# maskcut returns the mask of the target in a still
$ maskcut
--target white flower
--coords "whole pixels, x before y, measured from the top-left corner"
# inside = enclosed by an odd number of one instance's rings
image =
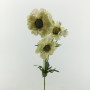
[[[61,36],[66,36],[67,34],[67,29],[66,29],[63,27],[61,27],[61,23],[60,22],[56,22],[55,25],[53,25],[51,32],[51,37],[55,39],[55,40],[59,40]]]
[[[50,29],[52,26],[53,22],[52,17],[50,13],[44,9],[39,9],[41,10],[35,9],[34,9],[28,17],[27,20],[28,28],[33,31],[31,32],[35,35],[39,35],[38,34],[42,36],[40,37],[43,37],[50,33]]]
[[[52,55],[55,50],[57,46],[57,42],[53,41],[51,37],[47,37],[45,38],[40,41],[39,41],[36,51],[36,53],[40,53],[41,58],[45,60],[46,59],[47,59],[49,55]]]

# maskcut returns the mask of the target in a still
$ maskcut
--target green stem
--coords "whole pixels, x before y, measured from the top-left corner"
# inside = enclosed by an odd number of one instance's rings
[[[45,76],[44,78],[44,90],[45,90]]]

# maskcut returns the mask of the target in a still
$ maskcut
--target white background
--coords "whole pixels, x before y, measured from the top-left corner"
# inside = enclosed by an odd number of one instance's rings
[[[90,31],[89,27],[90,21],[89,15],[90,16],[89,10],[90,12],[90,4],[89,0],[0,0],[0,90],[43,90],[43,79],[40,71],[35,67],[32,65],[42,65],[42,60],[39,55],[35,54],[35,50],[36,48],[34,45],[41,39],[40,36],[35,37],[35,36],[31,34],[30,30],[28,30],[27,25],[27,17],[31,11],[35,8],[44,8],[48,10],[52,15],[55,21],[59,20],[62,22],[62,26],[66,27],[67,28],[69,32],[68,37],[64,38],[63,38],[59,41],[62,45],[62,46],[58,48],[55,52],[53,56],[50,57],[50,63],[52,66],[57,68],[60,72],[58,73],[48,74],[48,76],[46,79],[46,90],[90,90]]]

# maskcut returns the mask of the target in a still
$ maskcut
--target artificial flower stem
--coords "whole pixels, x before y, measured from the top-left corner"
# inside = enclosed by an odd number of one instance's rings
[[[43,68],[45,71],[45,60],[43,60]],[[45,75],[44,77],[44,90],[45,90]]]
[[[45,76],[44,78],[44,90],[45,90]]]
[[[45,60],[43,60],[43,68],[45,71]]]

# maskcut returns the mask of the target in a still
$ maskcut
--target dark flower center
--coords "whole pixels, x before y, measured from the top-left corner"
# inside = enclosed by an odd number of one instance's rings
[[[44,45],[46,46],[42,49],[46,52],[47,52],[51,49],[50,45]]]
[[[42,28],[43,27],[43,23],[42,19],[36,19],[35,24],[36,27],[38,28]]]
[[[53,34],[57,35],[61,30],[60,28],[56,27],[54,28],[53,29]]]

